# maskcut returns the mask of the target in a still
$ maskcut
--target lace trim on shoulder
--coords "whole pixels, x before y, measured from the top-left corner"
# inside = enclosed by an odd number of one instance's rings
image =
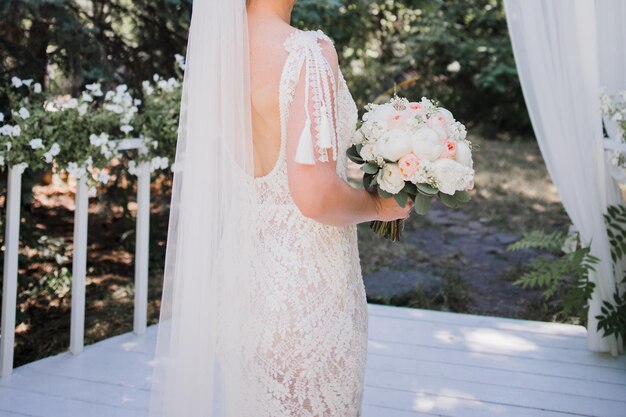
[[[328,151],[332,149],[332,159],[337,160],[337,135],[334,127],[337,119],[337,81],[330,65],[324,56],[319,40],[326,41],[333,45],[332,40],[320,30],[315,31],[298,31],[291,33],[285,41],[284,46],[289,55],[286,65],[285,78],[283,85],[287,87],[285,104],[287,107],[291,104],[300,75],[302,65],[306,65],[306,81],[305,98],[307,120],[299,141],[296,153],[296,162],[307,164],[314,164],[315,160],[313,147],[311,125],[311,116],[309,112],[309,97],[313,102],[313,117],[318,155],[318,159],[323,162],[329,161]],[[334,95],[335,101],[331,100]]]

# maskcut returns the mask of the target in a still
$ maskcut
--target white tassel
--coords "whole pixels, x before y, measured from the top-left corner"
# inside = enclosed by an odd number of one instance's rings
[[[313,165],[315,164],[315,160],[314,149],[312,141],[311,126],[311,120],[307,117],[304,128],[301,134],[298,144],[295,157],[295,162],[302,164]]]
[[[327,148],[332,148],[333,144],[332,143],[330,126],[330,122],[328,118],[326,106],[323,104],[320,110],[321,113],[319,131],[319,144],[320,148],[329,149]]]

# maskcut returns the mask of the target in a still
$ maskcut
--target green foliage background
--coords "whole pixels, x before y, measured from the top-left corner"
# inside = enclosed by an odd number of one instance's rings
[[[482,127],[478,132],[492,137],[498,132],[530,133],[530,125],[520,89],[508,35],[502,0],[298,0],[292,20],[297,27],[323,30],[335,40],[344,73],[359,106],[389,95],[395,83],[399,85],[399,93],[412,98],[427,96],[436,98],[462,120]],[[141,81],[151,78],[155,72],[169,78],[175,74],[173,54],[184,53],[192,0],[0,0],[0,79],[5,83],[14,75],[39,81],[53,91],[78,93],[85,84],[96,81],[107,83],[126,83],[139,93]]]

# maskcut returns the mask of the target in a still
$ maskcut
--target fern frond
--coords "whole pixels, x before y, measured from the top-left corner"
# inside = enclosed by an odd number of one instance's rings
[[[516,242],[510,244],[507,248],[508,251],[512,251],[526,249],[542,249],[553,252],[559,252],[567,237],[565,233],[559,231],[548,234],[539,230],[534,230],[524,234],[522,238]]]

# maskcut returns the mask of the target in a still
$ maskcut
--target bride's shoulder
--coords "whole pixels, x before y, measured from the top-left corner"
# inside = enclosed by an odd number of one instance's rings
[[[285,49],[289,52],[296,52],[319,45],[325,53],[336,53],[333,40],[321,30],[301,30],[297,29],[288,35],[284,43]]]

